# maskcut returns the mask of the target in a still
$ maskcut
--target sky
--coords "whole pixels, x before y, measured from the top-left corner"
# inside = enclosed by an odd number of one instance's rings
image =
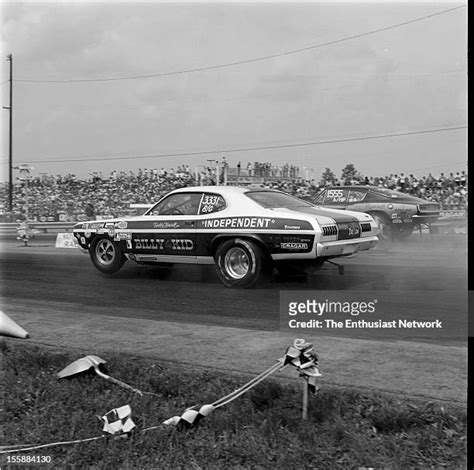
[[[318,179],[327,166],[339,176],[343,167],[350,162],[364,175],[379,176],[402,172],[423,175],[467,169],[467,10],[465,2],[314,2],[300,3],[266,2],[174,3],[152,2],[2,2],[2,56],[13,55],[13,165],[28,164],[34,168],[33,173],[74,174],[82,178],[93,172],[127,171],[142,168],[174,168],[186,164],[193,168],[224,156],[231,166],[255,161],[297,165],[305,173]],[[2,110],[2,180],[8,179],[8,110]],[[9,106],[9,62],[2,60],[2,106]]]

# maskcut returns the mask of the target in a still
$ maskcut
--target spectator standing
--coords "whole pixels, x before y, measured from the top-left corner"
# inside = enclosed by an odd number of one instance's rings
[[[95,210],[94,205],[90,202],[88,202],[85,208],[85,213],[88,219],[91,220],[95,219]]]

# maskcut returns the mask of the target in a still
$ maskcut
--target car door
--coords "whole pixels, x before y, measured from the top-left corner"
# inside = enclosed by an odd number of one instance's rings
[[[139,222],[133,223],[132,228],[132,239],[127,242],[128,252],[133,253],[139,261],[185,262],[196,258],[197,254],[196,243],[196,220],[202,197],[202,192],[180,192],[168,195],[157,203]]]
[[[200,203],[197,218],[197,238],[196,236],[197,253],[198,257],[209,258],[212,254],[212,244],[214,239],[221,229],[220,220],[223,215],[222,213],[227,207],[227,202],[222,194],[211,192],[203,192]]]

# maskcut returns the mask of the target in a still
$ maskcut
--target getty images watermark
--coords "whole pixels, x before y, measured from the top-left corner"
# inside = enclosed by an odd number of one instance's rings
[[[403,295],[399,296],[399,303],[393,301],[393,292],[388,301],[384,296],[383,292],[377,293],[377,297],[373,297],[373,292],[321,291],[280,291],[280,328],[289,331],[302,330],[317,330],[321,331],[336,330],[443,330],[443,320],[434,317],[427,311],[413,311],[407,312],[403,310]]]

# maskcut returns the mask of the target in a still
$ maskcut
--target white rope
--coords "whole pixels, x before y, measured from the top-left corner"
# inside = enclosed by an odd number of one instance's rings
[[[105,438],[110,436],[104,435],[90,438],[76,440],[68,441],[57,442],[39,445],[36,445],[28,447],[23,447],[20,445],[13,447],[17,447],[16,449],[2,450],[1,449],[0,454],[4,454],[14,452],[20,452],[34,450],[49,447],[60,445],[69,445],[79,443],[88,442]],[[9,446],[3,446],[6,447],[11,447]]]
[[[257,385],[269,376],[281,368],[283,363],[283,359],[280,359],[277,363],[241,387],[230,394],[218,400],[211,405],[216,409],[229,403],[235,399],[239,397]]]

